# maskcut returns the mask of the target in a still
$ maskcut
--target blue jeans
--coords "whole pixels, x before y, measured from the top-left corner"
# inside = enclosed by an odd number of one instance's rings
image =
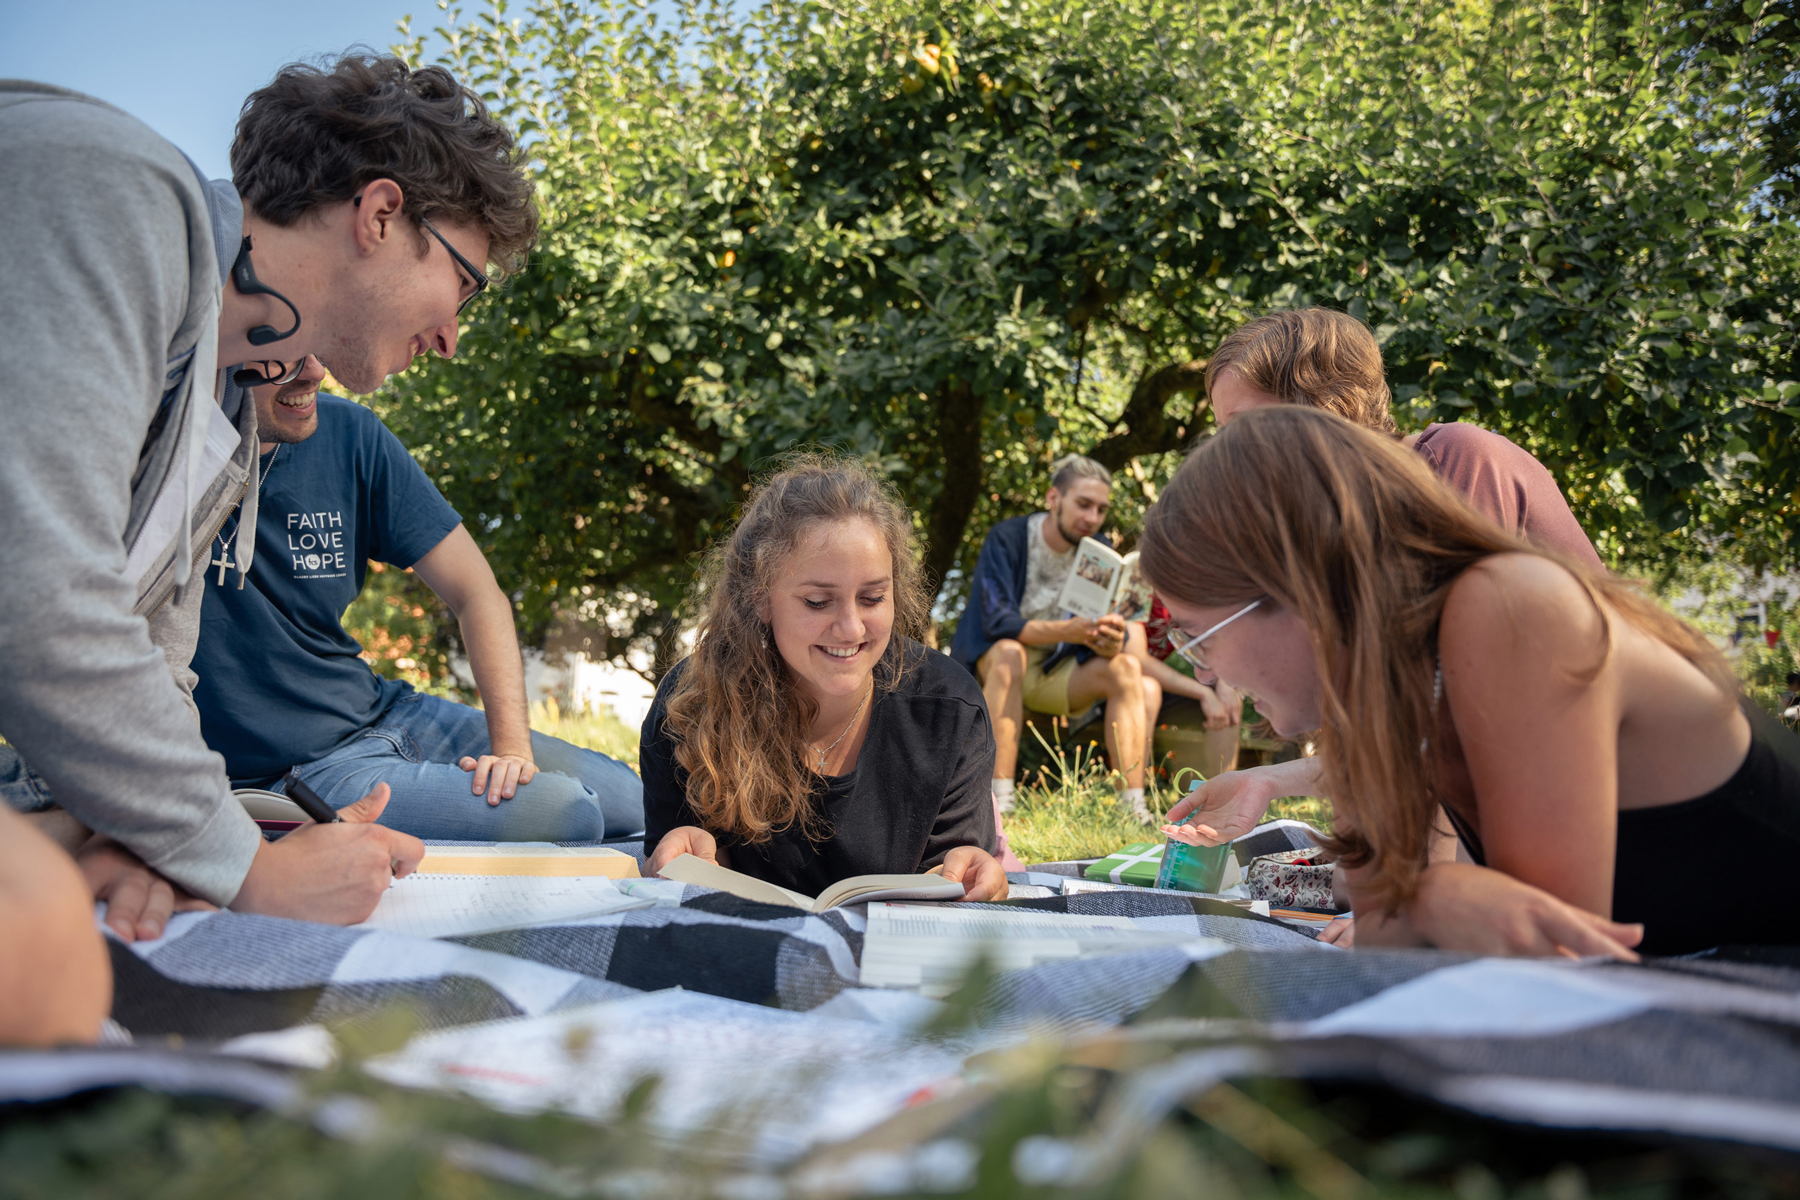
[[[463,756],[478,757],[491,751],[486,719],[482,711],[436,697],[415,693],[402,697],[378,723],[319,760],[297,767],[300,778],[336,809],[360,800],[378,783],[386,782],[393,793],[379,823],[424,839],[486,841],[589,841],[641,832],[644,827],[642,784],[636,773],[622,762],[533,731],[532,752],[539,773],[496,806],[472,792],[472,774],[455,765]]]

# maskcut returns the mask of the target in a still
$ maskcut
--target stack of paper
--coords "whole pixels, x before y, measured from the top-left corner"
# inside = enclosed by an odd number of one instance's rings
[[[861,964],[861,983],[865,986],[917,989],[926,996],[947,996],[964,978],[977,959],[985,957],[997,970],[1022,969],[1050,962],[1173,945],[1207,948],[1224,947],[1221,941],[1171,931],[1143,928],[1128,918],[1092,916],[1014,909],[905,904],[870,903]]]

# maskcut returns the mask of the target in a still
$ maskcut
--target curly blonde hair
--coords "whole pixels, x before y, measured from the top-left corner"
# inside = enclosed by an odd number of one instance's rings
[[[877,529],[891,555],[894,623],[888,646],[875,668],[875,688],[892,692],[906,670],[908,641],[922,635],[931,605],[912,537],[911,515],[890,483],[859,462],[815,454],[798,455],[755,488],[734,531],[710,552],[694,590],[701,612],[695,648],[669,698],[665,728],[675,745],[675,759],[687,773],[687,798],[705,827],[756,843],[797,824],[816,837],[821,831],[808,797],[818,776],[805,761],[806,734],[818,705],[798,687],[774,642],[767,617],[772,579],[809,532],[819,525],[861,520]]]

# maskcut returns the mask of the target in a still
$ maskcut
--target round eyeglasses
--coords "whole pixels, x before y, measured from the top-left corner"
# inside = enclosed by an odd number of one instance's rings
[[[1199,673],[1211,674],[1212,670],[1204,660],[1201,647],[1203,642],[1224,628],[1261,605],[1264,601],[1260,598],[1251,602],[1236,612],[1199,634],[1188,638],[1175,647],[1173,652],[1179,654]],[[1186,633],[1176,625],[1173,630],[1178,634]]]

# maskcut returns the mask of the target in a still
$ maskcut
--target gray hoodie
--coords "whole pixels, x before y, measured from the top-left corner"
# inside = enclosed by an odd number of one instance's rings
[[[117,839],[174,882],[221,905],[235,897],[260,843],[260,833],[229,791],[222,760],[204,746],[191,700],[191,657],[215,531],[246,491],[255,497],[255,409],[241,389],[220,389],[215,368],[222,271],[241,234],[241,210],[227,184],[209,193],[184,155],[137,120],[90,98],[40,84],[0,81],[0,439],[0,734],[38,771],[59,804],[89,827]],[[247,546],[233,548],[234,566],[249,560]]]

